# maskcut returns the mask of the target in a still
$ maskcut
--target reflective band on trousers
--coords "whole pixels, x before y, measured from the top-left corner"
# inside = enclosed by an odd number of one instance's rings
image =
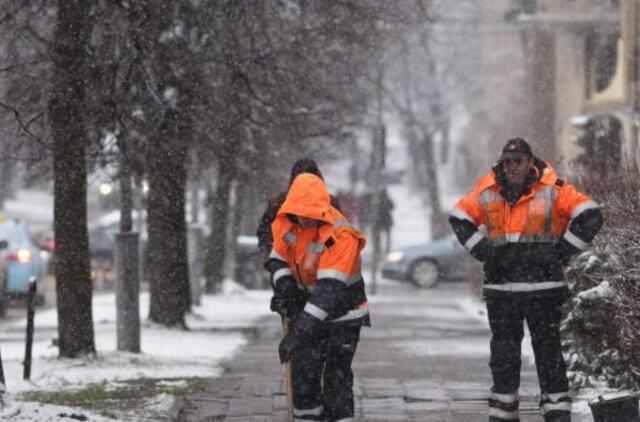
[[[501,419],[507,420],[509,421],[518,419],[518,411],[507,411],[493,407],[489,407],[489,416],[495,417]]]
[[[510,394],[496,393],[490,390],[489,395],[489,399],[499,401],[499,402],[509,404],[518,402],[519,399],[518,394]]]
[[[544,414],[551,411],[563,411],[570,412],[572,408],[572,403],[570,402],[559,402],[557,403],[545,403],[541,405],[542,413]]]
[[[298,417],[309,416],[318,416],[322,414],[323,412],[323,407],[321,404],[320,406],[310,409],[300,409],[294,408],[294,416]]]
[[[549,400],[552,402],[558,402],[560,399],[565,398],[570,398],[570,396],[568,392],[561,392],[557,393],[545,393],[541,394],[541,400]]]
[[[533,291],[544,290],[562,287],[567,286],[567,281],[545,281],[547,282],[523,283],[515,283],[493,284],[487,284],[483,286],[484,289],[504,291],[511,292],[526,292]]]
[[[352,422],[355,420],[351,417],[347,417],[349,418],[345,418],[337,420],[336,422]]]

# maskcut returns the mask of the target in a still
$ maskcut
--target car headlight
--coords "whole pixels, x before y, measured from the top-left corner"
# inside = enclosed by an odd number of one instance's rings
[[[402,260],[404,256],[404,252],[402,251],[393,251],[388,254],[387,253],[386,260],[388,262],[397,262]]]

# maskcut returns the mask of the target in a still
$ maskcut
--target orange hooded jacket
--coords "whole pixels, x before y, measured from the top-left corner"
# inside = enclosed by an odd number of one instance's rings
[[[368,318],[368,309],[360,263],[360,252],[366,244],[365,238],[359,231],[352,227],[344,216],[336,209],[330,205],[330,197],[323,180],[312,174],[305,173],[296,177],[278,214],[272,225],[274,244],[269,259],[287,263],[273,273],[273,282],[276,283],[280,277],[293,276],[300,287],[310,294],[304,311],[322,320],[342,321]],[[322,222],[321,225],[304,228],[296,222],[294,216],[304,217]]]

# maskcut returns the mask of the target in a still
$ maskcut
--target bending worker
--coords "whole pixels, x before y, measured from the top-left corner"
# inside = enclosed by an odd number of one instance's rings
[[[263,254],[266,259],[271,252],[273,245],[271,226],[276,217],[279,210],[285,200],[288,189],[268,201],[267,206],[260,219],[259,225],[256,234],[258,241],[258,248]],[[299,174],[306,173],[314,174],[323,179],[323,176],[317,164],[313,159],[307,158],[302,158],[295,161],[290,171],[290,175],[288,187],[290,187],[294,180]],[[339,211],[341,211],[340,206],[336,198],[331,196],[331,205]]]
[[[304,172],[295,178],[272,226],[274,243],[272,251],[265,266],[271,272],[274,294],[271,303],[271,309],[292,320],[289,332],[280,343],[279,354],[281,362],[291,361],[293,372],[294,413],[297,420],[350,421],[354,414],[352,362],[362,326],[369,325],[369,314],[363,279],[360,270],[360,252],[365,244],[365,238],[347,222],[346,218],[330,204],[329,194],[321,177]]]
[[[489,422],[518,421],[518,392],[520,380],[521,350],[524,320],[528,322],[541,392],[540,406],[546,422],[570,422],[571,402],[565,365],[561,349],[560,333],[561,307],[570,293],[562,271],[572,255],[585,249],[602,226],[602,215],[596,203],[557,175],[549,164],[534,156],[528,143],[519,137],[508,141],[498,162],[488,174],[478,180],[475,189],[459,201],[451,213],[449,220],[458,239],[475,258],[484,263],[484,293],[492,335],[490,361],[493,383],[489,396]]]

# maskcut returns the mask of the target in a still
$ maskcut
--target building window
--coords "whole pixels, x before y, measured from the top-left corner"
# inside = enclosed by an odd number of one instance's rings
[[[584,132],[575,142],[582,148],[581,154],[576,158],[576,162],[588,172],[604,176],[619,169],[621,165],[623,136],[623,130],[622,125],[617,118],[610,116],[595,116],[590,118],[582,128]]]
[[[609,34],[605,35],[596,33],[592,33],[587,37],[586,46],[586,52],[588,76],[588,96],[590,97],[594,94],[604,91],[611,83],[615,74],[618,57],[617,56],[617,46],[619,38],[619,34]]]

